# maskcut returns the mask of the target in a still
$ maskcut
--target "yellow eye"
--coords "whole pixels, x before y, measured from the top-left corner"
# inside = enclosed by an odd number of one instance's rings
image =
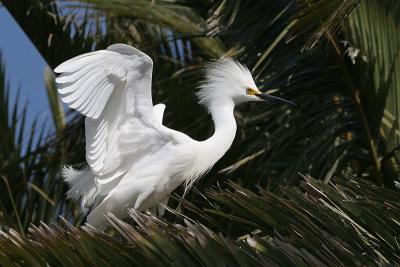
[[[246,88],[246,91],[247,95],[255,95],[255,93],[254,89],[250,88]]]

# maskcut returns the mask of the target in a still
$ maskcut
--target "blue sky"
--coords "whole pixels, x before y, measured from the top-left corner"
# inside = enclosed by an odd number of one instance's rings
[[[13,100],[19,87],[21,91],[21,100],[28,103],[28,123],[32,122],[37,115],[41,122],[51,119],[44,83],[44,71],[47,64],[25,34],[4,7],[0,7],[0,49],[3,62],[6,68],[6,77],[10,84],[11,90],[11,96]]]

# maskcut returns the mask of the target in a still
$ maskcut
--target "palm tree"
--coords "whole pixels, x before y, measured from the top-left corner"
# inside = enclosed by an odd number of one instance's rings
[[[224,263],[232,266],[269,264],[282,265],[367,265],[399,262],[396,242],[399,226],[398,197],[393,191],[374,186],[362,179],[394,190],[399,171],[398,91],[400,87],[399,22],[400,4],[393,0],[338,0],[202,1],[94,0],[63,3],[49,0],[22,1],[2,0],[3,4],[15,18],[52,68],[67,58],[117,42],[132,44],[150,55],[154,61],[154,91],[156,102],[167,103],[166,120],[169,127],[183,131],[196,138],[206,138],[212,130],[209,118],[195,102],[193,95],[205,61],[225,55],[236,57],[251,69],[259,86],[265,90],[277,89],[277,93],[300,104],[300,108],[250,105],[236,111],[238,134],[232,149],[196,187],[184,201],[177,197],[169,205],[179,205],[182,216],[172,212],[163,219],[132,213],[134,228],[110,216],[114,238],[88,229],[77,229],[64,221],[64,228],[33,227],[27,240],[12,231],[0,243],[0,261],[5,267],[21,261],[27,265],[44,265],[77,264],[81,261],[87,264],[104,265],[108,262],[126,265],[151,259],[155,266]],[[54,120],[54,133],[42,134],[40,141],[26,152],[21,151],[17,131],[25,122],[9,115],[11,103],[7,102],[7,88],[3,87],[2,129],[8,129],[7,149],[13,151],[12,164],[7,161],[9,154],[0,155],[2,180],[5,186],[0,187],[0,221],[24,234],[30,223],[50,222],[59,214],[76,225],[83,219],[74,205],[64,198],[65,187],[58,180],[59,165],[83,163],[84,147],[82,119],[69,111],[67,117],[60,107],[55,90],[52,73],[47,73],[48,94]],[[300,188],[285,185],[298,185],[305,178],[297,173],[305,173],[320,178],[322,183],[308,177]],[[196,221],[181,227],[183,216],[188,216]],[[355,180],[332,179],[336,176],[354,176]],[[236,183],[222,183],[228,178]]]

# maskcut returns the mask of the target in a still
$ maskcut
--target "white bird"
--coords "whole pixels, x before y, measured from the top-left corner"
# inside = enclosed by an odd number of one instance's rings
[[[63,102],[85,116],[86,154],[87,167],[81,170],[76,170],[71,167],[63,167],[63,178],[69,185],[68,197],[81,202],[82,209],[91,210],[87,218],[88,225],[101,229],[107,221],[104,215],[110,212],[121,219],[127,216],[127,207],[140,211],[145,210],[165,200],[171,192],[184,183],[187,189],[200,177],[208,171],[229,149],[234,139],[237,127],[233,112],[235,105],[249,101],[276,100],[294,103],[260,92],[257,88],[250,72],[246,67],[231,59],[221,59],[209,64],[206,70],[206,78],[198,93],[199,102],[204,105],[211,114],[215,125],[215,133],[205,141],[196,141],[185,134],[165,127],[162,123],[165,104],[153,105],[151,93],[152,73],[153,64],[151,58],[137,49],[124,44],[114,44],[103,50],[87,53],[73,58],[59,65],[54,71],[61,74],[56,78],[59,93]]]

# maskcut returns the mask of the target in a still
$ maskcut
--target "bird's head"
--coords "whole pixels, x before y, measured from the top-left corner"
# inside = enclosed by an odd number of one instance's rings
[[[201,103],[208,107],[213,103],[217,104],[226,101],[233,101],[234,105],[246,102],[255,101],[265,101],[282,102],[295,105],[293,102],[274,96],[262,92],[258,89],[248,68],[234,60],[229,58],[224,58],[207,64],[205,71],[205,81],[201,84],[199,92],[197,94]]]

